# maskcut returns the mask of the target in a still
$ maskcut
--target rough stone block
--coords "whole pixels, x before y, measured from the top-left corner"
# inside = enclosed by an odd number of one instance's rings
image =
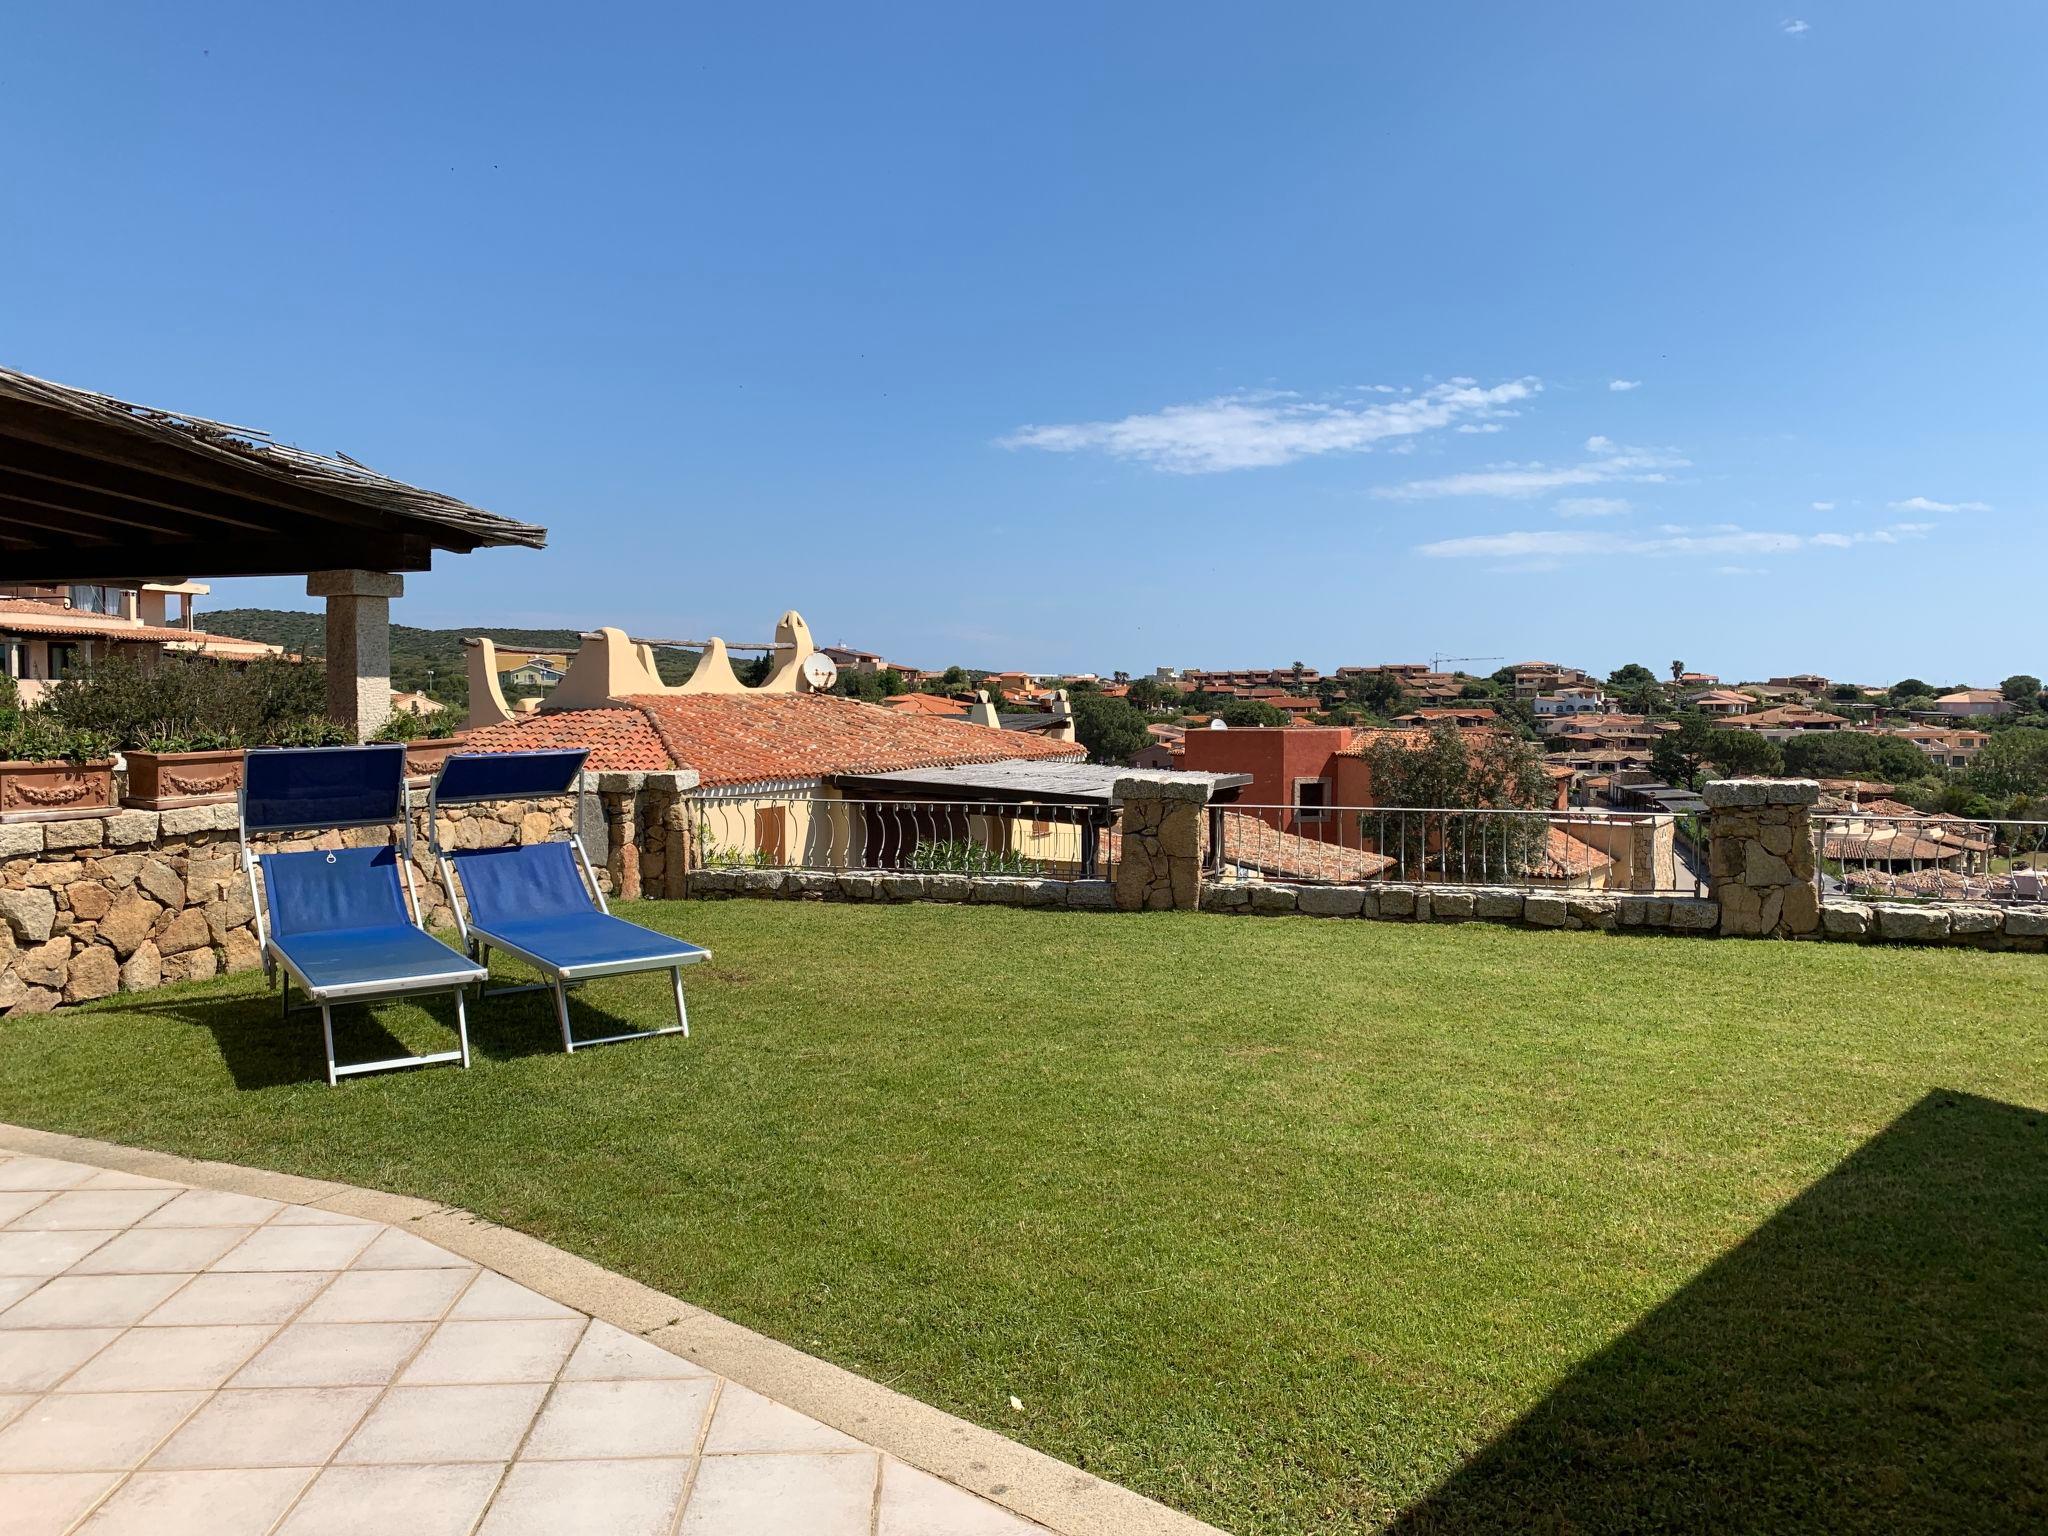
[[[1497,888],[1475,891],[1473,911],[1475,917],[1491,920],[1517,920],[1522,917],[1524,908],[1524,893],[1512,889]]]
[[[15,957],[14,970],[28,986],[58,989],[63,988],[73,949],[73,941],[67,936],[60,935],[36,946],[24,949]]]
[[[106,914],[111,908],[113,900],[111,893],[96,880],[82,880],[67,888],[64,894],[67,903],[74,917],[82,921],[95,922]]]
[[[1114,892],[1109,881],[1101,879],[1088,879],[1068,882],[1066,892],[1066,905],[1072,908],[1086,910],[1112,910],[1114,906]]]
[[[1202,909],[1206,911],[1242,912],[1248,909],[1250,901],[1250,886],[1239,882],[1218,882],[1204,887],[1201,898]]]
[[[1363,893],[1356,887],[1332,886],[1307,886],[1299,890],[1296,906],[1300,912],[1314,916],[1347,917],[1360,915]]]
[[[1949,914],[1945,909],[1934,906],[1903,906],[1881,905],[1873,908],[1878,924],[1879,937],[1888,940],[1926,942],[1944,939],[1949,933]]]
[[[970,900],[970,883],[966,876],[955,874],[936,874],[926,877],[926,900],[952,902],[966,902]]]
[[[60,862],[47,862],[30,865],[22,874],[24,885],[32,888],[61,889],[84,877],[84,865],[74,859]]]
[[[165,810],[161,814],[161,832],[164,837],[185,836],[203,833],[235,830],[238,824],[238,809],[234,801]]]
[[[138,887],[169,910],[181,909],[186,900],[185,882],[168,863],[158,858],[144,858],[136,878]]]
[[[1616,899],[1611,897],[1596,897],[1576,896],[1567,898],[1567,911],[1570,918],[1587,928],[1605,930],[1614,928],[1618,923]]]
[[[7,1011],[9,1016],[51,1013],[58,1007],[62,1000],[61,993],[53,989],[38,987],[28,987],[21,996]]]
[[[1816,804],[1821,790],[1816,780],[1746,778],[1711,781],[1704,786],[1701,793],[1711,811],[1730,807],[1809,806]]]
[[[1361,901],[1359,916],[1366,919],[1377,919],[1381,916],[1380,901],[1380,892],[1375,887],[1366,887],[1360,891]]]
[[[1665,919],[1671,929],[1681,931],[1707,932],[1716,928],[1722,918],[1719,902],[1703,898],[1679,898],[1668,901]]]
[[[839,892],[847,899],[858,901],[874,901],[882,894],[878,879],[874,874],[856,873],[846,873],[838,877]]]
[[[18,824],[0,824],[0,860],[29,856],[41,853],[44,848],[44,829],[42,823],[22,823]]]
[[[222,967],[230,973],[248,971],[259,967],[262,963],[262,953],[252,930],[242,929],[229,933],[222,947]]]
[[[1753,887],[1781,886],[1795,883],[1795,876],[1786,860],[1768,851],[1760,840],[1743,843],[1744,861],[1739,878],[1743,884]]]
[[[1469,891],[1439,891],[1431,894],[1432,914],[1436,920],[1457,921],[1468,919],[1475,915],[1476,895]]]
[[[178,913],[156,938],[159,951],[167,956],[186,952],[211,945],[211,934],[204,913],[197,909],[189,909]]]
[[[1544,893],[1530,893],[1524,901],[1523,919],[1530,924],[1549,927],[1563,927],[1569,915],[1567,900],[1563,896]]]
[[[1250,905],[1252,912],[1263,914],[1280,914],[1296,912],[1299,907],[1300,891],[1292,885],[1262,883],[1252,887]]]
[[[63,993],[65,1002],[72,1003],[92,1000],[113,995],[120,988],[120,964],[112,950],[103,946],[94,945],[75,955],[72,959]]]
[[[1873,916],[1871,907],[1865,904],[1840,901],[1831,901],[1823,904],[1821,914],[1823,930],[1831,936],[1853,938],[1867,936],[1872,930]]]
[[[118,955],[125,957],[133,953],[141,943],[148,939],[163,908],[146,896],[132,895],[116,902],[107,915],[98,922],[98,937],[113,947]]]
[[[1782,888],[1777,931],[1789,936],[1805,936],[1819,931],[1819,894],[1810,882],[1802,882]]]
[[[2005,909],[2003,930],[2008,937],[2019,938],[2035,938],[2048,937],[2048,907],[2013,907]]]
[[[44,826],[44,848],[49,851],[98,847],[104,844],[107,817],[102,816],[89,816],[48,822]]]
[[[1955,935],[1978,935],[1995,934],[2001,930],[2001,913],[1996,907],[1956,905],[1949,908],[1949,931]]]
[[[1205,776],[1167,772],[1125,774],[1112,784],[1112,800],[1124,804],[1145,800],[1177,801],[1205,804],[1210,796],[1210,782]]]
[[[884,874],[879,881],[882,895],[893,901],[913,901],[923,899],[926,894],[926,881],[923,876],[915,874]]]
[[[145,845],[155,842],[159,834],[160,814],[154,811],[131,809],[119,811],[106,819],[105,841],[108,846],[123,847]]]
[[[1378,912],[1381,917],[1414,917],[1416,909],[1416,893],[1413,889],[1389,886],[1380,888],[1378,892]]]
[[[49,889],[8,890],[0,888],[0,916],[4,918],[15,937],[24,944],[39,943],[49,939],[53,933],[57,909],[56,899]]]

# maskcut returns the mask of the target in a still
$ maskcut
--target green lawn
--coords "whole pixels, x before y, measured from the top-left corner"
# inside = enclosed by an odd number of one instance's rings
[[[53,1017],[0,1022],[0,1119],[437,1197],[521,1228],[1240,1532],[2022,1529],[2048,1520],[2048,957],[1320,921],[734,902],[625,909],[715,949],[689,981],[695,1035],[559,1056],[545,1002],[526,996],[479,1009],[476,1065],[324,1086],[311,1022],[282,1025],[259,979],[238,978]],[[585,1026],[661,1017],[665,977],[594,983],[578,1006]],[[360,1055],[438,1037],[428,1014],[394,1005],[352,1031]]]

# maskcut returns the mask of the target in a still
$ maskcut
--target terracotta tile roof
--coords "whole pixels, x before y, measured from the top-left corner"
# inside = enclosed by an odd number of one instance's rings
[[[947,696],[923,693],[911,693],[888,698],[882,701],[884,707],[905,715],[921,715],[942,718],[965,719],[969,705]]]
[[[469,732],[465,751],[498,752],[586,746],[592,749],[586,767],[593,771],[630,772],[668,771],[675,766],[659,734],[641,711],[626,706],[537,715]]]
[[[96,614],[29,599],[0,599],[0,632],[62,636],[103,638],[117,642],[145,642],[155,644],[178,644],[198,650],[212,650],[227,654],[258,656],[279,653],[280,647],[180,627],[143,625],[117,615]]]

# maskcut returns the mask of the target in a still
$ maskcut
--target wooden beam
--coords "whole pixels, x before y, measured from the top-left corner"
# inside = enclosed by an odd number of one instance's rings
[[[227,537],[201,541],[123,542],[102,547],[35,550],[6,559],[5,576],[10,583],[154,581],[166,578],[295,575],[321,570],[370,569],[392,573],[429,570],[433,545],[423,536],[407,534],[372,539]]]
[[[30,539],[14,535],[16,541],[39,547],[58,547],[81,541],[97,544],[112,542],[104,533],[80,528],[58,529],[47,520],[26,516],[14,498],[0,494],[0,526],[28,529],[41,537]]]
[[[271,507],[225,494],[195,495],[192,489],[174,480],[138,472],[121,465],[0,436],[0,477],[88,493],[134,508],[135,526],[149,528],[155,515],[164,513],[246,532],[276,533],[287,518]]]
[[[97,536],[101,528],[114,528],[126,533],[232,538],[234,532],[173,513],[144,509],[97,493],[30,478],[12,476],[0,468],[0,508],[11,509],[23,522],[34,525],[40,513],[40,525],[56,543],[89,534],[80,524],[92,525],[90,533]]]

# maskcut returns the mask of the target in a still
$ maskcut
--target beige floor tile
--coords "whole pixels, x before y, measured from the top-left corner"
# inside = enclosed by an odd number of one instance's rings
[[[183,1187],[171,1181],[115,1170],[101,1170],[77,1187],[89,1189],[109,1188],[114,1189],[166,1189],[174,1191]]]
[[[20,1394],[0,1393],[0,1428],[10,1422],[22,1411],[37,1400],[37,1394]]]
[[[118,1327],[131,1325],[157,1307],[190,1278],[182,1274],[59,1275],[48,1280],[39,1289],[0,1314],[0,1330],[53,1327],[64,1328]]]
[[[5,1225],[47,1201],[52,1196],[47,1191],[0,1191],[0,1227]]]
[[[312,1206],[286,1204],[268,1225],[280,1227],[330,1225],[373,1225],[361,1218]]]
[[[307,1309],[302,1320],[310,1322],[383,1322],[439,1320],[470,1278],[469,1272],[447,1269],[346,1271],[339,1276]]]
[[[250,1234],[251,1228],[199,1227],[158,1230],[144,1225],[124,1232],[82,1258],[71,1270],[75,1274],[199,1272],[206,1269],[219,1257]]]
[[[62,1190],[84,1183],[102,1170],[86,1165],[30,1156],[13,1157],[0,1164],[0,1190]]]
[[[48,1277],[33,1275],[0,1276],[0,1313],[20,1301],[46,1282]]]
[[[199,1275],[141,1322],[144,1327],[214,1324],[263,1323],[281,1324],[291,1319],[334,1278],[332,1272],[216,1272]]]
[[[393,1229],[383,1229],[354,1262],[355,1269],[374,1269],[453,1267],[464,1268],[473,1267],[471,1262],[409,1233]]]
[[[877,1457],[871,1452],[860,1454],[774,1454],[707,1457],[700,1466],[680,1527],[680,1536],[762,1536],[769,1532],[801,1532],[805,1536],[868,1536],[874,1503]]]
[[[478,1276],[449,1314],[452,1318],[464,1320],[510,1320],[580,1318],[581,1314],[496,1273],[488,1271]]]
[[[584,1460],[610,1457],[685,1456],[695,1454],[715,1384],[709,1377],[685,1380],[559,1382],[520,1456],[530,1460]]]
[[[70,1529],[79,1517],[116,1482],[121,1474],[113,1472],[0,1474],[0,1528],[9,1536],[59,1536]]]
[[[63,1231],[0,1232],[0,1275],[44,1275],[60,1273],[119,1233],[113,1229]]]
[[[1043,1528],[980,1497],[885,1456],[875,1536],[1043,1536]]]
[[[706,1374],[701,1367],[646,1340],[634,1336],[610,1324],[594,1319],[562,1373],[563,1380],[675,1379]]]
[[[510,1469],[478,1536],[668,1536],[690,1463],[677,1460],[623,1460],[516,1464]],[[770,1536],[765,1529],[750,1536]]]
[[[175,1195],[175,1190],[75,1189],[56,1194],[10,1223],[8,1231],[82,1230],[127,1227],[140,1220]]]
[[[704,1448],[706,1454],[790,1451],[825,1451],[860,1448],[860,1442],[816,1420],[731,1382],[722,1391]]]
[[[0,1392],[42,1392],[51,1388],[120,1334],[120,1329],[25,1330],[6,1334],[0,1352]]]
[[[149,1460],[152,1468],[203,1467],[281,1467],[323,1464],[349,1435],[378,1394],[373,1387],[229,1390],[218,1393]]]
[[[508,1461],[514,1455],[549,1389],[545,1382],[513,1384],[393,1388],[386,1393],[335,1459],[342,1464]]]
[[[406,1536],[467,1536],[498,1484],[503,1469],[496,1464],[357,1467],[333,1467],[324,1472],[281,1528],[278,1536],[363,1536],[364,1532],[404,1531]]]
[[[543,1381],[552,1379],[576,1343],[584,1325],[579,1321],[451,1321],[442,1323],[400,1378],[406,1384],[469,1383]]]
[[[261,1228],[215,1263],[216,1271],[304,1271],[344,1269],[368,1244],[375,1231],[373,1227],[321,1226],[284,1228],[272,1227]]]
[[[223,1191],[188,1189],[145,1217],[140,1225],[152,1227],[260,1226],[283,1209],[282,1202]]]
[[[206,1396],[201,1392],[47,1395],[0,1433],[0,1471],[62,1471],[125,1470],[139,1464]]]
[[[284,1469],[266,1469],[141,1471],[130,1478],[81,1529],[80,1536],[264,1536],[315,1473],[313,1466]]]
[[[275,1331],[270,1325],[129,1330],[64,1382],[62,1392],[214,1389],[226,1381]]]
[[[287,1326],[233,1378],[236,1387],[335,1386],[382,1385],[389,1382],[430,1331],[425,1323],[311,1323],[300,1321]]]

